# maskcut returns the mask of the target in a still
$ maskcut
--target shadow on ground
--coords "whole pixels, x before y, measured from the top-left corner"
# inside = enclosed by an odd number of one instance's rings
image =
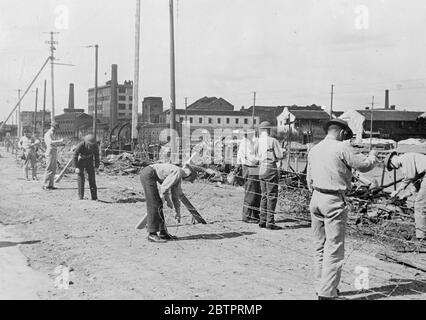
[[[208,234],[193,235],[184,237],[179,237],[178,241],[199,240],[219,240],[236,238],[244,236],[248,236],[256,234],[253,232],[240,232],[242,233],[234,232],[230,232],[228,233]]]
[[[348,297],[356,295],[365,294],[364,296],[355,298],[350,300],[376,300],[383,299],[387,297],[398,297],[420,295],[426,293],[426,279],[422,279],[418,280],[414,279],[391,279],[390,282],[395,283],[390,285],[374,288],[372,288],[367,291],[356,291],[344,292],[339,295],[343,297]]]
[[[36,240],[38,241],[34,241],[18,242],[4,242],[0,241],[0,249],[2,248],[13,247],[19,245],[30,245],[37,244],[41,242],[40,240]]]

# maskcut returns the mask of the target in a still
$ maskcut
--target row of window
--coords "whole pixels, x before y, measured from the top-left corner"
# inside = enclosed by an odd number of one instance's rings
[[[119,104],[118,107],[119,110],[126,110],[126,104]],[[129,104],[128,107],[129,110],[132,110],[133,109],[133,105],[131,104]]]
[[[218,125],[222,124],[222,118],[217,118],[216,120]],[[231,124],[231,120],[230,118],[226,118],[224,123],[229,124]],[[243,121],[244,124],[247,125],[249,124],[249,119],[247,118],[246,117]],[[235,118],[235,124],[238,125],[240,124],[240,120],[239,118]],[[198,120],[198,124],[203,124],[203,119],[201,116]],[[213,124],[213,118],[208,118],[208,124]],[[192,125],[194,123],[194,119],[193,117],[189,117],[189,120]],[[180,118],[180,122],[184,122],[186,118],[182,117]],[[257,124],[257,119],[254,119],[254,124]]]

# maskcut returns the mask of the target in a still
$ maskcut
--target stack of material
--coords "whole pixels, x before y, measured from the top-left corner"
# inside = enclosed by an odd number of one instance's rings
[[[146,161],[142,161],[135,158],[133,154],[128,153],[124,153],[119,155],[110,155],[105,159],[101,160],[103,166],[99,169],[109,175],[131,175],[138,174],[141,169],[151,164],[150,162]]]

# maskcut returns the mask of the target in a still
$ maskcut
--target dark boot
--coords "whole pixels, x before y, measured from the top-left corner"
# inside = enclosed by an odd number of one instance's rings
[[[89,190],[91,191],[91,197],[93,201],[94,201],[98,200],[97,191],[97,189],[93,189]]]

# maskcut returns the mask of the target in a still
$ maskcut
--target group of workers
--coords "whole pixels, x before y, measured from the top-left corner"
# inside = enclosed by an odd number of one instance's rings
[[[353,134],[348,124],[342,119],[332,119],[325,125],[327,135],[324,140],[313,147],[308,154],[307,175],[308,188],[312,193],[310,209],[314,242],[314,265],[316,292],[319,300],[338,299],[339,287],[345,251],[345,241],[348,212],[346,194],[352,187],[353,170],[365,173],[371,171],[379,162],[376,151],[372,150],[367,156],[357,152],[350,144]],[[284,157],[284,151],[276,137],[276,131],[269,122],[261,122],[258,132],[247,129],[239,146],[236,163],[241,166],[245,183],[245,190],[242,219],[246,223],[256,223],[261,228],[272,230],[283,229],[276,224],[275,219],[281,169],[279,163]],[[178,223],[181,219],[180,199],[183,195],[181,181],[194,182],[197,176],[196,170],[188,163],[180,167],[171,163],[159,163],[147,166],[142,171],[140,176],[146,200],[147,210],[148,242],[163,243],[177,238],[168,233],[163,210],[163,204],[175,210]],[[422,245],[426,240],[426,182],[424,178],[426,171],[426,155],[411,153],[400,155],[393,151],[387,158],[384,164],[389,171],[400,169],[404,177],[403,183],[390,197],[401,197],[409,185],[414,184],[416,195],[415,210],[416,240]],[[99,167],[99,148],[94,135],[87,135],[74,151],[75,172],[78,176],[78,194],[80,199],[84,198],[85,171],[88,175],[92,200],[97,200],[96,172]],[[55,137],[55,132],[59,126],[53,122],[51,128],[44,136],[46,147],[46,173],[43,186],[43,190],[55,190],[54,181],[57,165],[57,149],[64,141]],[[28,132],[19,142],[25,156],[24,175],[27,180],[29,167],[33,168],[33,180],[37,179],[34,163],[36,160],[35,151],[40,145],[40,141],[31,137]]]

